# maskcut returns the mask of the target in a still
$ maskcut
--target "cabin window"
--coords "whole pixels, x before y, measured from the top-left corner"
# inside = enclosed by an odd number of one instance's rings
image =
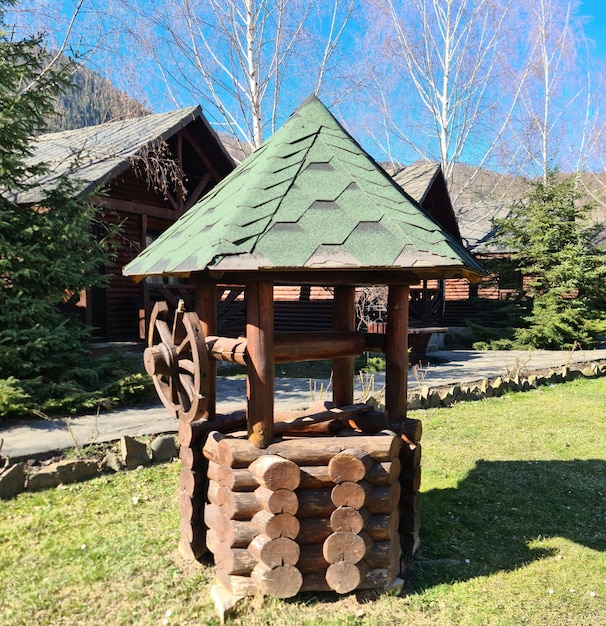
[[[522,288],[522,277],[520,272],[513,263],[506,263],[499,269],[498,280],[499,290],[506,291],[520,291]]]

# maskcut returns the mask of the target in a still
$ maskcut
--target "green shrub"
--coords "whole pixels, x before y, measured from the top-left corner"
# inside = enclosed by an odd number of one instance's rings
[[[125,405],[136,405],[153,401],[156,397],[152,379],[142,372],[141,356],[128,355],[117,348],[102,357],[87,357],[86,366],[82,364],[66,370],[55,380],[40,376],[19,381],[19,387],[29,400],[28,407],[46,414],[74,414],[100,409],[110,409]]]
[[[16,378],[12,377],[4,379],[0,379],[0,421],[9,417],[17,417],[27,414],[30,410],[28,403],[30,399],[29,395],[25,392]]]
[[[376,372],[382,372],[386,370],[386,365],[385,358],[381,356],[374,357],[368,357],[364,366],[360,367],[360,371],[371,373]]]

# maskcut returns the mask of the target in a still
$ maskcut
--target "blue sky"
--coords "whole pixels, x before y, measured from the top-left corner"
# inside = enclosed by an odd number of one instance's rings
[[[121,18],[130,18],[134,8],[152,4],[150,0],[134,0],[131,4],[116,0],[85,0],[79,32],[73,34],[77,41],[83,35],[85,44],[92,45],[97,43],[97,29],[107,29],[108,37],[102,41],[101,54],[91,61],[91,66],[112,80],[118,87],[147,102],[158,112],[193,104],[201,104],[209,121],[214,122],[212,105],[204,101],[196,81],[183,85],[172,79],[171,88],[176,94],[176,100],[170,98],[170,92],[163,89],[153,64],[143,56],[145,49],[138,45],[132,46],[126,64],[120,63],[120,72],[115,76],[114,56],[104,57],[105,44],[123,49],[125,40],[117,26]],[[591,85],[604,85],[606,62],[606,0],[579,0],[575,13],[583,18],[585,35],[595,43],[589,53],[592,58]],[[382,120],[373,106],[366,106],[365,111],[370,112],[367,119],[357,113],[358,95],[354,89],[349,101],[340,103],[340,107],[334,111],[374,156],[383,159],[383,153],[376,143],[384,147],[386,141],[380,125]],[[36,7],[40,22],[34,25],[39,29],[56,30],[60,41],[67,22],[62,23],[48,17],[50,11],[63,9],[69,18],[76,0],[20,0],[28,16],[31,7]],[[404,128],[420,128],[417,111],[411,104],[415,94],[396,90],[396,103],[406,105],[398,114],[402,116]],[[418,153],[409,151],[406,142],[394,136],[390,136],[394,157],[404,162],[416,159]],[[424,153],[435,158],[438,153],[434,136],[428,134],[423,127],[414,139],[415,145],[420,144]],[[572,68],[574,79],[579,71],[584,75],[585,59],[581,52]],[[574,133],[583,125],[559,120],[576,137],[571,142],[571,147],[581,142]],[[281,113],[290,114],[299,101],[281,103]],[[292,96],[301,99],[309,93],[309,89],[297,92],[295,88]],[[299,80],[307,66],[291,73]],[[606,105],[598,101],[600,116],[605,116]],[[375,131],[378,140],[372,139],[365,123]],[[466,147],[468,160],[473,161],[477,158]],[[524,24],[519,24],[520,39],[524,39]],[[481,135],[476,144],[481,150],[485,139]],[[168,59],[166,67],[174,71],[173,59]],[[323,93],[324,101],[331,106],[330,97]],[[537,0],[519,0],[523,3],[535,3]],[[567,0],[552,0],[561,6]],[[365,6],[365,0],[357,0],[359,6]],[[408,99],[400,97],[400,93],[408,93]],[[606,97],[597,88],[594,93]],[[165,49],[157,45],[156,50]],[[225,122],[220,128],[225,129]]]
[[[605,0],[586,0],[581,2],[580,10],[580,14],[587,17],[587,22],[585,27],[586,35],[596,43],[596,51],[602,59],[606,59],[606,4]]]

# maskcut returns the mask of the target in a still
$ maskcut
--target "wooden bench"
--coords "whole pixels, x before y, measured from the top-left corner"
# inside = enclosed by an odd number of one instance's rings
[[[410,327],[408,330],[409,364],[414,365],[426,359],[427,348],[431,335],[435,333],[445,333],[449,329],[446,327]],[[368,322],[368,333],[385,333],[387,324],[384,322]]]

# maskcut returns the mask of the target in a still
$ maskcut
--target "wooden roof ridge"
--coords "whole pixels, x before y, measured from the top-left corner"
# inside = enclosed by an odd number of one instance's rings
[[[86,195],[128,169],[132,164],[132,160],[144,149],[169,138],[195,120],[204,125],[205,131],[215,137],[217,145],[226,159],[234,163],[225,147],[202,113],[202,108],[198,105],[168,112],[112,121],[97,125],[39,135],[32,139],[32,155],[25,160],[30,165],[44,164],[48,166],[47,172],[29,181],[28,189],[16,193],[9,199],[18,204],[33,204],[42,200],[48,192],[56,187],[61,176],[67,175],[78,184],[78,195]]]
[[[424,269],[436,268],[434,277],[456,273],[473,277],[483,274],[483,269],[454,237],[438,225],[363,149],[315,95],[304,101],[281,128],[125,268],[123,273],[140,278],[149,275],[186,275],[203,270],[232,271],[321,269]]]

